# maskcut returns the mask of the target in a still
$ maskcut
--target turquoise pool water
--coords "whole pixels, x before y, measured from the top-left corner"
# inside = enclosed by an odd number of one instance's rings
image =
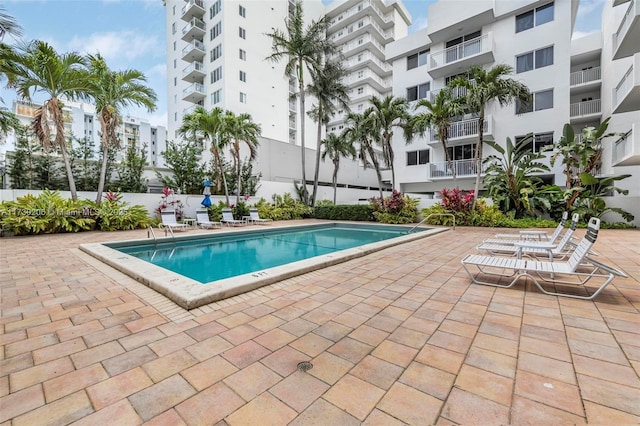
[[[331,224],[324,226],[315,226],[308,229],[270,230],[232,235],[215,234],[205,239],[177,240],[171,243],[139,245],[113,248],[127,254],[190,278],[203,284],[248,273],[252,273],[302,260],[401,236],[406,234],[410,227],[381,226]],[[423,232],[424,227],[413,232]]]

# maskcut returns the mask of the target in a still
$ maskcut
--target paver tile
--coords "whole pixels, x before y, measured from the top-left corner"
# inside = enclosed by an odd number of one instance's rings
[[[400,426],[405,425],[405,423],[375,408],[362,424],[364,426],[375,426],[379,425],[392,426]]]
[[[316,356],[334,344],[332,341],[321,336],[317,335],[313,333],[308,333],[289,344],[291,347],[312,357]]]
[[[414,360],[424,364],[432,366],[450,373],[457,374],[464,360],[464,355],[452,351],[427,344],[426,344],[417,355]]]
[[[455,375],[418,362],[412,362],[404,371],[400,377],[399,382],[442,400],[445,400],[451,389],[456,378]]]
[[[180,416],[175,410],[176,409],[172,409],[164,412],[144,423],[145,426],[187,426],[187,425]]]
[[[180,350],[149,362],[142,365],[142,367],[149,377],[156,383],[161,381],[172,375],[180,372],[198,363],[194,357],[184,350]]]
[[[605,406],[593,403],[589,401],[585,401],[585,409],[588,422],[592,424],[606,424],[627,425],[640,424],[640,416],[634,415]]]
[[[326,350],[331,353],[347,360],[353,363],[357,363],[366,356],[373,350],[373,347],[357,340],[345,337]]]
[[[421,425],[434,424],[436,420],[443,403],[439,400],[433,397],[401,383],[395,383],[392,387],[386,394],[377,406],[377,408],[408,424],[417,425]]]
[[[531,425],[532,426],[549,424],[558,425],[577,425],[587,423],[584,417],[561,410],[542,403],[538,402],[516,395],[513,399],[512,407],[511,422],[513,424]],[[613,424],[606,421],[604,424]]]
[[[114,404],[104,408],[79,420],[78,422],[74,423],[74,426],[85,426],[106,425],[116,421],[120,424],[133,425],[138,425],[143,423],[142,419],[136,412],[128,400],[122,400]]]
[[[81,338],[77,338],[70,340],[35,350],[32,353],[35,365],[44,363],[79,352],[87,348],[84,342]]]
[[[269,391],[280,400],[299,413],[301,412],[320,397],[330,386],[305,372],[297,371],[275,385]]]
[[[323,398],[336,406],[342,408],[350,414],[362,421],[368,416],[385,392],[381,389],[375,386],[350,375],[346,375],[328,390]]]
[[[93,365],[80,369],[72,371],[62,376],[54,378],[43,383],[44,391],[47,403],[56,400],[80,390],[82,390],[96,383],[100,382],[109,378],[108,374],[100,364],[93,364]]]
[[[95,409],[99,410],[120,400],[127,397],[132,394],[148,387],[154,383],[151,380],[141,368],[135,368],[86,388],[86,391]]]
[[[105,360],[101,362],[110,375],[114,376],[126,371],[142,365],[157,358],[156,354],[146,346],[138,348]]]
[[[148,420],[187,399],[196,393],[195,389],[189,385],[187,381],[179,375],[175,375],[144,389],[130,396],[129,400],[136,411],[144,420]]]
[[[364,343],[374,346],[379,344],[388,337],[390,333],[365,325],[362,325],[353,331],[349,336],[354,339],[358,340]]]
[[[512,379],[484,370],[464,364],[462,367],[455,381],[455,386],[461,389],[506,406],[510,406],[514,382]]]
[[[406,368],[418,352],[418,350],[401,344],[386,340],[378,345],[372,353],[372,355],[384,360]]]
[[[229,416],[226,420],[229,426],[244,425],[271,425],[276,426],[286,424],[295,418],[297,413],[293,410],[268,393],[264,393],[253,400]]]
[[[282,376],[285,377],[294,372],[297,368],[298,363],[311,360],[309,356],[290,347],[290,346],[286,346],[265,357],[260,362]]]
[[[187,351],[200,361],[202,361],[212,357],[234,347],[231,343],[219,336],[214,336],[212,337],[186,348]]]
[[[272,353],[270,350],[252,341],[247,341],[223,353],[222,356],[237,367],[239,368],[243,368]]]
[[[93,409],[85,391],[80,391],[47,404],[27,413],[14,418],[11,423],[18,426],[39,424],[43,419],[47,419],[47,424],[68,424],[80,419],[93,412]]]
[[[561,409],[580,416],[584,416],[582,404],[580,396],[580,392],[577,386],[568,384],[563,382],[539,375],[520,370],[517,374],[515,383],[514,394]]]
[[[107,343],[84,350],[71,355],[71,358],[74,364],[75,368],[79,369],[84,367],[124,353],[125,351],[119,343],[115,341],[112,341]]]
[[[446,402],[442,408],[442,417],[450,420],[459,424],[509,424],[509,407],[503,405],[469,392],[454,387]]]
[[[274,351],[278,349],[298,338],[296,336],[278,328],[275,328],[253,339],[253,341],[270,350],[270,351]]]
[[[194,339],[187,334],[183,332],[179,332],[164,339],[153,342],[148,345],[158,356],[163,356],[175,351],[179,350],[197,343]]]
[[[353,426],[357,426],[361,424],[359,420],[341,409],[321,398],[319,399],[309,407],[289,424],[291,426],[321,426],[330,425]]]
[[[403,368],[391,363],[372,356],[366,356],[363,360],[358,363],[349,373],[382,389],[388,390],[403,372]]]
[[[10,390],[12,393],[29,387],[35,384],[42,383],[50,379],[61,376],[74,370],[73,364],[68,357],[64,357],[45,363],[17,371],[9,375],[10,385]]]
[[[44,405],[45,403],[44,394],[41,385],[35,385],[28,388],[17,391],[0,398],[0,423],[4,423],[6,421],[22,414],[30,412],[35,409]]]
[[[245,400],[249,401],[254,398],[280,381],[282,377],[260,363],[257,362],[229,376],[222,381]]]
[[[581,393],[584,400],[598,403],[636,416],[640,416],[640,404],[637,403],[640,401],[640,389],[635,387],[631,387],[580,374],[577,375]]]
[[[196,390],[200,391],[212,385],[239,370],[236,367],[221,356],[215,356],[182,371],[181,374]]]
[[[476,367],[482,369],[493,372],[500,375],[511,378],[515,377],[517,358],[511,357],[491,351],[479,348],[473,347],[469,350],[465,363]]]
[[[571,384],[576,384],[575,373],[572,363],[565,362],[534,354],[524,352],[519,355],[518,364],[520,370],[526,371],[539,374],[543,376],[562,381]]]
[[[175,410],[179,413],[180,417],[185,420],[187,424],[192,425],[214,424],[227,416],[245,404],[245,401],[223,383],[217,383],[212,386],[208,387],[176,406]]]

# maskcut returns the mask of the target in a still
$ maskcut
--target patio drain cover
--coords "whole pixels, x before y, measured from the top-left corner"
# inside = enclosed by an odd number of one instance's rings
[[[313,368],[312,362],[304,361],[297,364],[298,371],[299,370],[305,372]]]

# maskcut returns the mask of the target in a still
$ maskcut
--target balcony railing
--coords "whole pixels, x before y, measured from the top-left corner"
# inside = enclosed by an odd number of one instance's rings
[[[631,142],[632,133],[633,129],[632,129],[620,137],[614,144],[612,163],[616,164],[627,158],[631,156],[633,151],[633,146]]]
[[[203,84],[199,83],[193,83],[183,90],[183,96],[187,96],[193,93],[196,93],[204,95],[205,93],[205,89]]]
[[[623,18],[617,31],[613,36],[613,51],[615,52],[618,47],[621,38],[623,38],[630,26],[632,22],[632,16],[635,12],[634,4],[636,0],[632,0]]]
[[[195,49],[199,50],[203,52],[205,51],[203,42],[196,39],[190,41],[187,45],[187,46],[182,49],[182,54],[183,56],[188,54],[191,50]]]
[[[192,62],[191,64],[184,68],[182,73],[183,77],[189,74],[194,71],[198,71],[202,73],[204,73],[204,64],[201,62],[199,62],[195,61],[197,62]]]
[[[596,114],[601,114],[601,100],[599,99],[592,100],[570,104],[570,117],[578,117]]]
[[[633,70],[633,64],[625,74],[618,85],[617,85],[613,91],[613,108],[615,109],[624,98],[631,90],[634,84],[632,76]]]
[[[475,176],[478,170],[476,161],[473,159],[465,159],[463,160],[454,160],[453,163],[454,169],[456,173],[456,177],[469,176]],[[448,163],[446,162],[441,162],[429,163],[430,178],[443,178],[452,177],[452,173]],[[484,173],[484,166],[482,170]]]
[[[599,67],[583,70],[571,73],[570,76],[570,85],[574,86],[601,80],[601,68]]]
[[[489,34],[484,34],[477,38],[466,41],[462,43],[437,52],[432,53],[430,57],[430,68],[436,68],[489,50]]]
[[[477,119],[470,119],[454,122],[449,126],[448,131],[448,139],[460,138],[465,137],[478,135],[479,130],[478,121]],[[431,140],[434,141],[439,140],[437,136],[437,130],[432,129],[430,133]],[[488,130],[488,121],[486,118],[484,121],[484,130],[485,134]]]
[[[182,11],[182,15],[184,15],[187,10],[194,5],[198,6],[199,7],[202,9],[204,9],[204,4],[202,0],[188,0],[186,4],[183,6]]]
[[[193,18],[188,24],[183,27],[182,32],[183,35],[187,34],[191,29],[195,27],[200,29],[204,32],[206,30],[206,26],[205,22],[200,19],[196,18]]]

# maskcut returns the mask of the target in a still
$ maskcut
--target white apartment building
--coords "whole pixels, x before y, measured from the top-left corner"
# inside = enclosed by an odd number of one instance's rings
[[[337,0],[327,6],[326,14],[332,21],[326,36],[335,43],[344,58],[343,65],[348,73],[343,82],[348,88],[350,97],[349,108],[354,112],[361,113],[370,105],[369,100],[372,96],[383,98],[392,94],[392,68],[385,58],[385,46],[392,41],[406,37],[412,19],[401,1],[393,0]],[[335,115],[327,125],[327,132],[340,132],[344,127],[346,111]]]
[[[164,161],[160,153],[166,149],[166,129],[162,126],[152,126],[147,119],[129,116],[124,116],[118,132],[122,148],[134,143],[138,147],[146,146],[148,167],[164,167]],[[96,151],[101,149],[100,123],[94,105],[85,103],[70,101],[66,100],[63,107],[65,136],[69,138],[73,137],[78,139],[89,138],[93,143]],[[24,126],[30,125],[36,111],[42,104],[20,100],[14,100],[13,105],[13,111]],[[0,156],[6,156],[6,152],[15,151],[15,134],[10,134],[4,143],[0,145]],[[120,160],[125,155],[121,153]]]
[[[609,205],[619,205],[635,214],[637,224],[640,217],[640,189],[636,183],[640,172],[640,151],[634,131],[640,127],[639,63],[638,54],[640,42],[637,1],[607,0],[603,17],[603,32],[573,41],[571,37],[579,4],[577,0],[566,1],[528,0],[494,2],[489,0],[455,1],[442,0],[430,6],[428,11],[429,27],[392,43],[386,49],[387,60],[393,64],[393,94],[415,100],[428,97],[433,100],[437,92],[456,76],[462,74],[473,64],[488,68],[501,63],[511,65],[516,72],[511,77],[527,85],[535,98],[529,111],[517,111],[518,105],[500,107],[496,102],[487,107],[484,138],[504,143],[509,136],[513,141],[533,131],[535,137],[532,149],[537,150],[561,137],[564,124],[570,123],[578,135],[584,126],[598,126],[603,119],[612,116],[609,131],[628,133],[625,138],[608,139],[604,146],[602,176],[631,173],[635,176],[619,183],[620,187],[630,189],[629,197],[613,197],[608,200]],[[454,186],[445,159],[445,154],[434,131],[422,138],[417,138],[408,146],[399,135],[393,140],[396,157],[396,176],[400,191],[430,195],[437,194],[442,188]],[[473,189],[475,174],[472,160],[478,133],[477,120],[467,115],[450,125],[448,148],[455,162],[458,188]],[[559,162],[543,177],[548,182],[563,186],[565,182]],[[485,145],[483,156],[491,155],[491,150]]]

